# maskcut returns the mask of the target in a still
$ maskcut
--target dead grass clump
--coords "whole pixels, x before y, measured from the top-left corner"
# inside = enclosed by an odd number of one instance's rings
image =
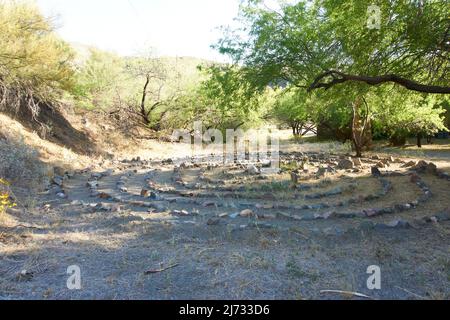
[[[45,167],[39,159],[39,153],[34,149],[30,147],[20,140],[7,139],[3,140],[0,140],[0,178],[3,178],[13,183],[11,184],[25,186],[23,185],[32,186],[41,183],[43,180],[45,171]]]

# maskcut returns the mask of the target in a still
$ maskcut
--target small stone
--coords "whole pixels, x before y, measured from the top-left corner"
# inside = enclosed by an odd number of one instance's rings
[[[92,189],[97,188],[98,186],[98,181],[88,181],[87,183],[87,187],[88,187]]]
[[[255,214],[254,213],[252,210],[248,209],[241,211],[239,215],[242,217],[251,217]]]
[[[92,173],[91,176],[92,179],[101,179],[103,175],[100,173]]]
[[[142,189],[141,192],[141,197],[149,197],[150,193],[151,192],[147,189]]]
[[[216,218],[212,218],[208,220],[207,223],[208,226],[219,225],[221,221],[221,220]]]
[[[101,199],[110,199],[111,197],[110,195],[104,192],[99,192],[101,193],[97,193],[97,197]]]
[[[430,162],[427,166],[426,168],[426,172],[429,174],[437,175],[438,170],[436,165],[435,164]]]
[[[364,214],[368,217],[374,217],[380,214],[380,210],[374,209],[366,209],[365,211],[364,209]]]
[[[210,207],[218,205],[215,203],[217,202],[211,201],[207,201],[203,203],[202,206],[206,208],[206,207]]]
[[[409,168],[417,165],[417,162],[413,161],[410,161],[406,163],[401,166],[403,168]]]
[[[381,175],[381,173],[379,169],[377,168],[379,167],[372,167],[371,170],[371,174],[376,177],[380,177]]]
[[[336,212],[334,211],[331,211],[327,212],[323,214],[315,214],[314,217],[316,219],[324,219],[326,220],[335,216],[336,214]]]
[[[61,187],[63,184],[63,178],[60,176],[55,176],[53,179],[53,183],[56,185]]]
[[[119,186],[119,191],[123,193],[127,193],[128,191],[128,189],[126,187],[122,186],[120,188]]]
[[[338,168],[341,169],[347,170],[348,169],[353,169],[354,167],[353,161],[350,159],[342,159],[344,160],[340,160],[338,164]]]
[[[66,193],[64,192],[60,192],[56,194],[56,196],[62,199],[66,199],[67,197]]]
[[[384,168],[382,169],[386,168],[386,164],[380,161],[380,163],[379,161],[376,165],[377,168]]]
[[[239,212],[231,214],[228,216],[232,219],[236,219],[240,214]]]
[[[223,214],[219,214],[219,218],[225,218],[229,216],[229,214],[227,213],[221,213]]]
[[[406,228],[410,227],[410,224],[407,222],[403,220],[394,220],[386,224],[386,226],[390,228]]]
[[[256,166],[252,165],[253,166],[249,166],[246,171],[248,173],[252,175],[256,175],[260,174],[260,171]]]

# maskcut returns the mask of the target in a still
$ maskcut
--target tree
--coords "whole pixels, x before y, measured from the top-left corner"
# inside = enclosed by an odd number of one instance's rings
[[[289,125],[292,129],[294,136],[303,136],[309,132],[315,132],[315,125],[312,121],[310,110],[312,107],[305,94],[302,94],[292,90],[286,89],[277,97],[273,108],[270,112],[270,117],[273,118],[280,123]]]
[[[125,64],[124,60],[114,54],[93,48],[89,48],[89,55],[87,60],[81,62],[76,73],[76,84],[74,90],[74,95],[77,100],[78,105],[90,109],[104,110],[111,109],[115,106],[121,103],[121,97],[128,89],[124,70]]]
[[[374,120],[375,124],[375,130],[379,134],[386,135],[394,145],[403,145],[409,135],[413,135],[417,137],[417,143],[418,147],[422,147],[422,138],[428,136],[436,134],[439,131],[443,131],[447,130],[444,123],[444,117],[445,109],[441,107],[446,100],[440,96],[434,96],[419,94],[411,94],[405,90],[397,91],[379,89],[377,93],[369,96],[368,99],[376,108]]]
[[[381,30],[367,28],[368,11],[374,0],[353,0],[345,1],[326,0],[300,1],[295,4],[280,3],[278,11],[270,9],[260,0],[249,0],[242,7],[240,15],[243,28],[226,33],[216,46],[219,51],[232,57],[234,61],[246,67],[252,75],[259,74],[258,82],[264,81],[268,83],[283,79],[300,88],[311,90],[322,88],[328,89],[342,83],[353,82],[375,85],[392,82],[411,90],[430,93],[450,93],[449,81],[450,43],[448,39],[450,30],[450,21],[448,17],[448,4],[444,1],[375,1],[381,12]]]
[[[60,99],[64,92],[71,92],[74,83],[73,78],[74,71],[72,67],[74,53],[69,46],[58,38],[53,31],[50,21],[41,14],[37,7],[27,2],[18,2],[0,1],[0,107],[7,108],[14,108],[27,107],[31,112],[32,117],[35,121],[39,111],[39,107],[41,103],[54,104]]]

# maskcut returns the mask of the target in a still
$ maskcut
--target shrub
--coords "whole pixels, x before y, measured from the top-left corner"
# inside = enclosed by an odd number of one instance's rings
[[[17,205],[11,201],[10,197],[9,182],[1,178],[0,179],[0,214],[4,213],[7,208],[11,208],[15,206]]]

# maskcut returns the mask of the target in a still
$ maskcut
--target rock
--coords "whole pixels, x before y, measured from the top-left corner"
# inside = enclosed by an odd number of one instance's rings
[[[317,172],[316,175],[316,177],[317,179],[325,177],[327,173],[327,169],[322,167],[320,167]]]
[[[57,197],[62,199],[66,199],[68,197],[66,193],[64,192],[60,192],[56,194]]]
[[[365,215],[365,216],[369,217],[373,217],[377,216],[381,214],[381,211],[377,209],[367,209],[363,211]]]
[[[102,173],[92,173],[91,176],[92,179],[101,179],[103,177]]]
[[[380,161],[380,163],[379,161],[376,165],[377,168],[384,168],[382,169],[386,168],[386,164]]]
[[[221,213],[223,214],[219,214],[219,218],[225,218],[229,216],[229,214],[227,213]]]
[[[363,165],[361,158],[353,158],[353,162],[354,166],[358,167],[362,167]]]
[[[128,191],[128,189],[126,187],[122,186],[121,186],[118,188],[121,193],[127,193]]]
[[[96,196],[101,199],[110,199],[111,197],[112,196],[104,192],[100,192],[99,194],[98,192]]]
[[[76,206],[80,206],[84,203],[83,202],[79,200],[75,200],[71,202],[71,205]]]
[[[272,160],[265,160],[261,161],[261,166],[264,168],[270,168],[272,164],[271,161]]]
[[[375,155],[370,158],[373,160],[380,160],[381,159],[379,155]]]
[[[392,156],[391,155],[388,159],[389,162],[391,163],[395,163],[398,161]]]
[[[94,189],[98,187],[98,181],[94,180],[96,181],[88,181],[86,185],[88,185],[86,186],[92,189]]]
[[[211,218],[207,221],[207,225],[210,226],[219,225],[221,221],[220,219],[216,218]]]
[[[247,173],[252,175],[256,175],[260,174],[260,171],[256,166],[252,165],[248,167],[246,171]]]
[[[403,168],[409,168],[417,165],[417,162],[413,161],[410,161],[406,163],[401,166]]]
[[[63,182],[64,180],[62,176],[55,175],[57,176],[54,176],[52,180],[54,184],[61,187],[62,185],[63,187]]]
[[[188,216],[191,214],[188,211],[184,210],[174,210],[170,213],[173,215],[184,216]]]
[[[239,212],[231,214],[228,216],[232,219],[236,219],[240,214]]]
[[[142,198],[143,197],[149,197],[150,193],[150,192],[149,190],[144,188],[145,189],[142,189],[140,194]]]
[[[248,209],[241,211],[239,215],[242,217],[250,217],[254,216],[254,212],[252,210]]]
[[[322,214],[314,214],[314,218],[317,219],[324,219],[326,220],[331,218],[335,216],[336,214],[336,212],[334,211],[330,211]]]
[[[385,224],[388,228],[409,228],[410,226],[410,225],[407,221],[401,220],[394,220],[390,222]]]
[[[203,203],[202,206],[206,208],[207,207],[217,206],[217,203],[213,201],[207,201]]]
[[[438,170],[436,165],[435,164],[430,162],[430,164],[429,162],[426,168],[426,171],[428,174],[437,175]]]
[[[339,161],[338,166],[339,169],[345,169],[343,170],[353,169],[354,167],[353,161],[349,159],[344,159]]]
[[[372,167],[371,170],[371,174],[376,177],[380,177],[381,175],[381,173],[379,169],[377,168],[379,167]]]

